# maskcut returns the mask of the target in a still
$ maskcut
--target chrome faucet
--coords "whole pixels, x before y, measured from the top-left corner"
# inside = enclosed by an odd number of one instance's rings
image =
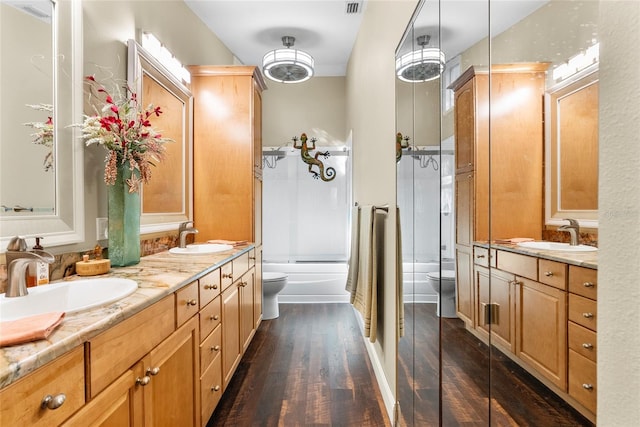
[[[567,231],[570,233],[570,246],[579,246],[579,224],[577,220],[571,219],[566,218],[565,220],[569,221],[570,225],[564,225],[558,228],[558,230]]]
[[[193,226],[193,221],[187,221],[180,224],[179,229],[179,248],[186,248],[186,239],[187,235],[192,234],[197,234],[198,230]]]
[[[28,266],[32,263],[40,261],[41,262],[52,263],[56,260],[51,253],[39,249],[27,250],[27,246],[24,238],[18,236],[12,238],[7,247],[6,255],[8,284],[6,290],[5,297],[15,297],[24,296],[28,294],[26,278],[26,273]]]

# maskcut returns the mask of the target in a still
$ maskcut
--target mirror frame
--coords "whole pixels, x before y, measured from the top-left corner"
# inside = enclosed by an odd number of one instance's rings
[[[83,106],[83,87],[82,82],[83,58],[82,11],[82,0],[58,1],[53,0],[55,21],[54,26],[55,47],[54,72],[54,108],[55,138],[54,147],[55,169],[55,212],[51,215],[0,217],[0,250],[4,250],[12,236],[21,236],[31,238],[38,236],[43,237],[45,246],[55,246],[83,242],[85,233],[84,214],[84,144],[78,128],[72,125],[82,122]]]
[[[141,207],[140,234],[146,234],[176,230],[181,222],[193,220],[193,187],[191,178],[193,165],[193,128],[192,121],[193,97],[189,89],[171,73],[164,66],[136,41],[129,39],[128,44],[128,62],[127,79],[130,87],[135,93],[143,94],[143,76],[147,75],[183,103],[182,151],[184,161],[182,165],[182,211],[178,213],[169,212],[161,213],[143,213]],[[141,193],[141,204],[144,199],[144,187]]]
[[[545,162],[546,166],[545,171],[545,225],[560,226],[566,224],[565,218],[577,219],[581,227],[590,228],[598,228],[598,210],[558,210],[560,189],[558,188],[559,182],[558,178],[560,165],[558,159],[559,144],[556,125],[560,112],[555,103],[568,95],[591,85],[595,84],[599,81],[598,62],[549,88],[545,94]]]

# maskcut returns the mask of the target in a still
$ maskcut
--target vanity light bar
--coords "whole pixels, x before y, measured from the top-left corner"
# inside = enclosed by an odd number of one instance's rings
[[[191,82],[191,77],[189,72],[175,57],[153,34],[146,32],[142,33],[142,46],[177,78],[188,84]]]
[[[599,60],[599,43],[596,43],[585,51],[572,57],[566,62],[560,65],[553,70],[553,79],[557,81],[565,79],[598,62]]]

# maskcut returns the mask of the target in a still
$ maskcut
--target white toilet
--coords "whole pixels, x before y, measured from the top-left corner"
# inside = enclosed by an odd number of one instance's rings
[[[276,272],[263,272],[263,320],[274,319],[279,317],[278,297],[278,293],[287,285],[288,275],[284,273]]]
[[[455,287],[455,271],[451,270],[443,270],[440,272],[431,272],[427,273],[427,281],[438,295],[437,310],[437,315],[441,317],[450,318],[456,318]]]

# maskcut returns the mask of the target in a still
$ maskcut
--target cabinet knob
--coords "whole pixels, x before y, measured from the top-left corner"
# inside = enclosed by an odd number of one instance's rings
[[[472,166],[472,163],[470,162],[466,165],[468,166]]]
[[[204,288],[206,290],[212,289],[213,290],[218,289],[218,285],[216,284],[212,284],[214,285],[205,285]]]
[[[586,383],[582,384],[582,387],[587,390],[593,390],[593,388],[594,388],[592,384],[591,384]]]
[[[545,275],[545,276],[549,277],[553,276],[553,272],[549,271],[548,271],[544,273]]]
[[[217,386],[211,387],[211,391],[216,392],[220,390],[220,386],[219,385],[215,385]]]
[[[596,286],[593,284],[595,283],[589,282],[584,282],[583,285],[584,287],[589,288]]]
[[[476,258],[481,259],[481,258],[485,258],[485,255],[477,255]]]
[[[159,367],[155,367],[153,368],[149,368],[146,370],[146,374],[149,375],[154,376],[159,374],[160,368]]]
[[[141,378],[139,376],[136,380],[136,385],[144,386],[148,385],[150,381],[150,377],[149,376],[145,376]]]
[[[219,319],[219,315],[211,315],[210,318],[210,320],[215,321],[217,321]]]
[[[247,282],[242,281],[238,284],[242,287],[246,287],[247,283]]]
[[[62,406],[66,399],[66,395],[64,393],[60,393],[55,396],[47,395],[42,399],[41,404],[41,409],[49,409],[53,410],[57,409]]]
[[[582,346],[583,348],[591,350],[594,347],[593,344],[589,343],[583,343]]]
[[[583,317],[588,318],[592,318],[594,317],[593,313],[587,312],[588,313],[583,313]]]
[[[213,345],[210,349],[212,350],[210,351],[216,351],[216,352],[220,350],[220,345],[216,345],[214,347]]]
[[[233,278],[233,274],[231,273],[223,273],[222,276],[224,278],[228,278],[232,279]]]
[[[198,304],[197,300],[193,299],[189,300],[187,302],[188,307],[189,306],[196,306]]]

